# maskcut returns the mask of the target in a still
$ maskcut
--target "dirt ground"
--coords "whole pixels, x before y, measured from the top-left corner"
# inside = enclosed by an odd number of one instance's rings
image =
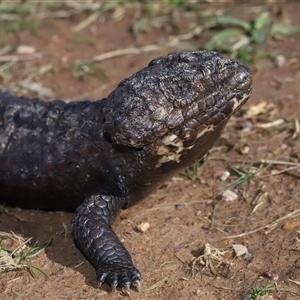
[[[179,175],[173,178],[141,203],[121,213],[113,227],[131,254],[136,267],[141,271],[143,290],[139,293],[133,289],[128,296],[120,289],[111,294],[108,286],[97,289],[95,270],[74,245],[70,224],[73,214],[64,212],[46,212],[37,210],[9,209],[9,213],[1,213],[0,230],[8,232],[12,231],[42,245],[52,237],[53,241],[47,250],[31,261],[49,275],[48,279],[39,273],[34,279],[26,270],[10,272],[0,276],[0,299],[136,299],[250,299],[249,293],[256,286],[264,286],[274,283],[268,295],[261,299],[300,299],[300,212],[299,201],[300,185],[299,181],[300,139],[299,119],[300,103],[300,35],[282,39],[270,39],[262,46],[268,55],[257,58],[252,66],[254,83],[253,95],[247,104],[230,121],[222,136],[199,171],[195,181]],[[95,100],[106,96],[123,79],[146,65],[152,59],[170,52],[203,48],[205,34],[168,48],[161,46],[170,38],[169,27],[160,26],[134,36],[130,29],[134,15],[128,11],[116,11],[113,18],[107,13],[100,16],[81,30],[75,27],[92,13],[84,12],[65,18],[52,17],[40,19],[36,30],[28,28],[0,34],[0,50],[12,46],[5,55],[17,55],[20,45],[27,45],[34,53],[43,55],[26,61],[2,62],[0,68],[9,63],[9,72],[0,76],[0,88],[5,87],[20,95],[38,96],[47,99],[58,98],[68,100],[90,99]],[[92,75],[77,61],[91,58],[102,53],[125,48],[146,46],[152,44],[162,45],[155,51],[110,58],[96,64]],[[300,2],[266,4],[264,8],[274,14],[280,9],[280,16],[295,26],[300,26]],[[191,263],[200,254],[207,243],[222,251],[234,244],[245,245],[249,253],[238,257],[227,254],[217,256],[213,253],[201,258],[205,265]],[[239,177],[231,168],[239,168],[250,173],[250,180],[231,189],[239,197],[231,201],[226,201],[221,188]],[[250,15],[259,6],[228,4],[201,4],[200,8],[230,12],[239,11]],[[45,89],[39,89],[36,95],[26,83],[38,82]],[[137,226],[143,222],[150,222],[150,228],[144,232],[137,231]],[[184,28],[189,22],[178,10],[179,25]],[[229,170],[230,176],[223,182],[219,176]],[[282,65],[274,62],[281,56],[286,59]]]

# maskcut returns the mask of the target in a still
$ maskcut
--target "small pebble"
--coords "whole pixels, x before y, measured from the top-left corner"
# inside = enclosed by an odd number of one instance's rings
[[[275,66],[280,68],[281,67],[285,64],[287,60],[286,57],[285,57],[282,55],[277,55],[274,62]]]
[[[238,195],[232,191],[231,190],[227,190],[222,194],[222,198],[227,202],[233,201],[237,199],[238,197]]]
[[[242,123],[242,127],[245,129],[252,129],[254,126],[252,121],[248,120],[244,120]]]
[[[279,275],[278,271],[274,270],[268,270],[268,271],[263,273],[262,276],[272,280],[275,281],[277,281],[279,279]]]
[[[227,171],[219,170],[221,171],[217,171],[214,175],[214,178],[217,178],[221,180],[222,181],[226,181],[229,176],[230,176],[230,172],[226,170]]]
[[[249,153],[250,149],[251,148],[247,145],[243,146],[240,150],[241,154],[243,154],[244,155]]]
[[[35,53],[36,51],[35,47],[27,45],[19,45],[16,50],[16,52],[18,55],[22,55],[31,54]]]
[[[246,261],[250,262],[254,259],[253,255],[249,252],[248,252],[244,254],[243,257]]]
[[[233,248],[235,253],[237,257],[240,256],[244,255],[249,252],[248,251],[248,250],[246,246],[237,244],[233,244],[235,245],[232,245],[232,249]]]
[[[226,172],[222,172],[224,173],[219,177],[221,181],[226,181],[229,176],[230,176],[230,172],[228,171],[224,171]]]
[[[151,225],[147,222],[144,222],[140,224],[137,226],[137,228],[140,232],[144,232],[147,231],[150,226]]]
[[[296,219],[288,221],[282,226],[283,231],[284,230],[287,231],[291,230],[296,227],[299,226],[300,222],[300,220]]]
[[[184,205],[180,204],[176,204],[175,207],[176,209],[181,210],[184,208]]]

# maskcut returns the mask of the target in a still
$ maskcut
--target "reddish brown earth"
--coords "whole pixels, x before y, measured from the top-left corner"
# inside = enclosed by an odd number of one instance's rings
[[[293,37],[269,41],[261,47],[271,55],[264,59],[257,57],[253,70],[254,85],[253,96],[243,109],[232,118],[219,141],[198,173],[195,182],[178,175],[141,203],[123,212],[114,225],[114,229],[132,255],[133,260],[143,276],[143,290],[139,293],[133,290],[127,296],[120,289],[110,294],[108,286],[97,289],[94,269],[73,244],[71,225],[72,213],[13,209],[9,210],[9,214],[1,213],[0,230],[8,232],[12,231],[41,244],[53,237],[53,242],[46,251],[32,261],[49,275],[48,279],[39,274],[35,279],[26,270],[11,272],[0,276],[0,299],[7,299],[178,299],[248,299],[247,295],[253,287],[274,282],[274,286],[266,299],[300,299],[300,246],[299,167],[291,170],[287,162],[300,163],[300,132],[295,125],[299,121],[300,101],[300,34]],[[154,52],[112,58],[97,64],[101,70],[99,78],[88,76],[84,79],[75,75],[73,65],[75,61],[113,50],[161,43],[167,40],[168,34],[162,27],[140,34],[137,40],[129,30],[133,17],[129,14],[118,22],[109,18],[98,20],[77,33],[72,32],[72,28],[89,15],[83,13],[67,19],[45,19],[39,22],[38,32],[34,33],[25,30],[0,35],[0,49],[7,45],[18,46],[25,43],[43,54],[40,58],[14,64],[7,76],[0,78],[0,87],[7,87],[18,94],[35,95],[20,87],[19,83],[33,74],[30,80],[52,89],[56,98],[65,99],[89,98],[94,100],[104,97],[123,79],[147,64],[151,59],[169,52],[182,50],[179,46],[170,48],[162,47]],[[201,254],[201,250],[207,242],[221,251],[233,244],[244,244],[249,252],[248,257],[231,257],[227,254],[220,261],[212,260],[208,266],[192,276],[191,261]],[[249,182],[232,189],[239,196],[235,201],[224,201],[222,187],[238,177],[231,168],[238,167],[246,170],[251,166],[256,173]],[[300,27],[300,3],[283,3],[281,17]],[[201,49],[205,43],[201,36],[188,41],[195,48]],[[288,60],[282,67],[276,67],[273,60],[281,54]],[[141,234],[136,227],[143,222],[150,222],[150,228]],[[230,177],[223,183],[219,178],[219,174],[230,170]],[[265,7],[274,13],[278,7],[276,3]],[[227,6],[228,11],[241,9],[238,5]],[[41,68],[50,65],[49,72],[40,73]],[[258,112],[257,105],[264,102],[266,106]],[[181,19],[181,23],[184,27],[187,20]],[[271,123],[266,129],[261,125]],[[210,8],[222,9],[222,5]],[[274,162],[262,163],[262,159]],[[254,115],[249,115],[254,106]],[[286,163],[277,165],[278,160]],[[291,218],[285,216],[294,212]],[[9,54],[15,54],[13,49]]]

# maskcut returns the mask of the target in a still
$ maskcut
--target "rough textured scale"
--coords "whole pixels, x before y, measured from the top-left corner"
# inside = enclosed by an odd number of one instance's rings
[[[59,100],[47,103],[40,100],[16,97],[6,92],[0,92],[0,201],[6,205],[49,210],[76,210],[72,224],[76,244],[95,267],[99,284],[106,283],[114,287],[118,285],[127,288],[131,285],[140,286],[140,273],[134,266],[129,253],[120,242],[111,227],[119,209],[128,207],[140,201],[171,176],[200,159],[213,145],[232,114],[246,102],[251,93],[252,80],[249,69],[245,66],[211,51],[197,51],[193,52],[174,53],[152,60],[147,67],[121,82],[115,90],[106,98],[95,102],[85,101],[66,103]]]

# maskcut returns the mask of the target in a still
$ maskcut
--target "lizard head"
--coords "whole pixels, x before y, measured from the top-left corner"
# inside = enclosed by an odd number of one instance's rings
[[[182,156],[193,148],[197,148],[197,152],[205,152],[199,158],[207,152],[221,132],[231,115],[247,101],[252,91],[252,81],[250,71],[245,65],[237,63],[234,59],[225,58],[213,51],[196,51],[190,52],[172,53],[164,57],[160,57],[151,61],[148,66],[120,83],[117,88],[107,98],[107,104],[104,109],[104,130],[116,144],[133,147],[139,149],[148,147],[159,156],[157,167],[168,162],[180,162]]]

